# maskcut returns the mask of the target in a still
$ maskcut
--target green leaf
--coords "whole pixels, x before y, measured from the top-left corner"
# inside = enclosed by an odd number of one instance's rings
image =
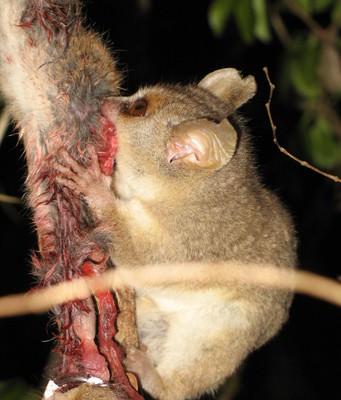
[[[208,21],[211,28],[213,32],[216,36],[220,36],[224,30],[231,13],[233,5],[233,0],[214,0],[211,4],[208,11]]]
[[[324,118],[318,117],[311,126],[311,128],[306,131],[305,140],[307,150],[314,164],[321,168],[334,169],[341,161],[341,143],[336,140],[333,134],[333,130],[329,124]]]
[[[332,20],[336,25],[340,27],[341,25],[341,1],[339,0],[335,2],[332,12]]]
[[[27,386],[24,382],[20,381],[9,381],[7,382],[0,382],[0,399],[3,400],[39,400],[38,394],[31,390],[29,386]]]
[[[312,3],[314,12],[319,13],[324,11],[328,9],[334,2],[334,0],[313,0]]]
[[[251,43],[254,38],[254,29],[255,25],[253,12],[251,0],[237,0],[234,4],[233,12],[239,32],[243,41],[247,43]]]
[[[306,39],[296,38],[292,47],[289,62],[289,69],[290,79],[296,91],[303,97],[307,99],[316,99],[321,93],[320,81],[318,76],[317,67],[319,65],[320,53],[320,47],[318,41],[313,37],[309,37]]]
[[[310,13],[312,9],[312,0],[295,0],[302,9],[307,12]]]
[[[303,110],[303,114],[299,121],[299,123],[298,125],[300,130],[305,133],[309,130],[310,130],[312,124],[316,117],[316,113],[312,113],[312,111],[308,109]]]
[[[252,5],[255,18],[255,22],[254,33],[259,40],[263,42],[268,42],[271,38],[269,26],[269,21],[267,11],[266,0],[252,0]]]

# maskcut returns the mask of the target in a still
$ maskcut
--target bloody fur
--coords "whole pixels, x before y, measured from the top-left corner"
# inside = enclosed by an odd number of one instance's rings
[[[84,30],[81,24],[80,3],[76,0],[28,0],[16,29],[24,31],[26,40],[23,45],[27,48],[38,49],[43,56],[45,62],[38,66],[37,75],[40,69],[54,85],[45,87],[44,95],[51,107],[52,119],[47,126],[39,126],[38,139],[32,139],[24,121],[17,117],[23,135],[28,164],[28,175],[27,179],[28,201],[32,209],[39,240],[39,252],[33,256],[34,273],[39,279],[42,287],[84,276],[94,276],[103,272],[110,265],[109,254],[111,239],[105,228],[97,225],[86,204],[70,190],[57,184],[53,163],[61,149],[66,149],[77,161],[86,166],[89,161],[87,149],[89,145],[95,146],[102,173],[109,177],[113,172],[113,164],[117,146],[115,127],[111,122],[101,115],[100,108],[103,101],[117,92],[119,80],[112,60],[95,35]],[[58,349],[62,355],[56,378],[62,380],[66,377],[95,376],[106,382],[118,383],[132,399],[141,399],[140,395],[132,388],[122,366],[123,352],[114,340],[116,332],[115,324],[118,311],[111,291],[104,291],[86,300],[73,301],[54,308],[56,323],[59,333],[57,337]]]

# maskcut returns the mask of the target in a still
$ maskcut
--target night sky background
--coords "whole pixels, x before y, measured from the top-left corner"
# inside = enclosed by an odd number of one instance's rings
[[[275,83],[280,81],[281,45],[275,41],[266,46],[257,42],[250,47],[241,42],[233,23],[228,26],[223,36],[218,39],[212,35],[207,22],[207,8],[210,1],[159,0],[152,1],[150,10],[142,11],[134,0],[93,0],[87,2],[86,10],[89,22],[97,31],[102,32],[113,48],[126,77],[124,86],[128,94],[132,93],[141,85],[158,82],[192,82],[200,79],[209,72],[222,67],[234,67],[246,74],[255,74],[259,88],[257,96],[242,109],[252,133],[259,169],[267,185],[277,192],[293,215],[298,234],[300,267],[335,278],[340,274],[340,259],[341,187],[334,183],[305,169],[280,153],[273,143],[264,105],[267,100],[268,88],[262,69],[266,64]],[[276,338],[249,357],[239,375],[240,382],[237,400],[256,400],[340,399],[341,321],[340,309],[323,302],[302,296],[295,297],[289,321]],[[30,384],[38,385],[42,370],[52,344],[47,315],[0,320],[0,380],[23,379]],[[20,206],[0,204],[1,250],[0,295],[28,290],[34,282],[30,274],[30,255],[36,244],[29,211]],[[0,192],[22,196],[25,176],[25,164],[22,147],[14,134],[8,134],[0,148]],[[283,102],[281,95],[277,90],[273,103],[273,116],[278,126],[278,136],[281,143],[297,155],[306,158],[294,128],[299,114],[292,104]]]

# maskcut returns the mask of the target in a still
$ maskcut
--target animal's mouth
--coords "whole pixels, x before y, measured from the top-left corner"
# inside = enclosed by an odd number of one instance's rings
[[[112,176],[114,171],[115,159],[118,147],[117,132],[116,126],[114,122],[116,120],[119,110],[119,102],[114,100],[113,101],[107,100],[102,103],[101,108],[101,117],[100,121],[101,125],[100,130],[101,143],[98,147],[97,153],[102,173],[107,176]]]
[[[117,150],[118,145],[117,140],[117,134],[115,124],[109,119],[105,116],[102,116],[100,121],[101,123],[101,137],[102,139],[97,152],[99,162],[102,173],[107,176],[112,176],[114,171],[115,158]]]

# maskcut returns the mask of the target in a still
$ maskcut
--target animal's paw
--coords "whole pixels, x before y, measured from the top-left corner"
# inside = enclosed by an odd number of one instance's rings
[[[161,378],[157,371],[152,362],[149,358],[146,352],[138,349],[132,349],[128,354],[125,360],[125,365],[127,370],[132,372],[136,374],[140,380],[143,387],[146,391],[152,394],[162,392],[163,386]]]
[[[125,360],[125,364],[127,368],[127,370],[135,373],[140,376],[141,375],[143,375],[144,371],[149,369],[154,368],[146,353],[144,351],[137,349],[133,349],[129,351]]]
[[[110,189],[110,178],[109,178],[102,174],[95,149],[91,146],[89,146],[89,162],[87,166],[83,166],[75,160],[64,150],[60,151],[58,159],[55,160],[53,167],[57,171],[56,182],[62,186],[67,188],[77,195],[82,197],[87,203],[90,208],[98,219],[101,219],[105,210],[112,206],[114,200],[114,196]]]

